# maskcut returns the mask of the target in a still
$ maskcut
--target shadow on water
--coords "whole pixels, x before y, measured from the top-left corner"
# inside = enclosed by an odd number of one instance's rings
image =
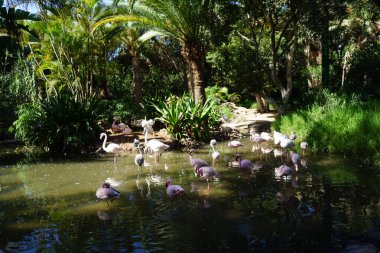
[[[221,175],[220,180],[207,181],[196,177],[190,164],[188,151],[173,151],[164,153],[157,164],[153,157],[145,156],[146,166],[140,169],[134,164],[134,152],[119,158],[114,166],[112,155],[78,157],[56,160],[43,160],[36,163],[15,163],[13,167],[0,167],[0,246],[12,252],[36,252],[48,250],[59,252],[268,252],[327,252],[331,246],[354,234],[363,232],[372,226],[372,219],[378,215],[379,177],[372,172],[349,166],[352,162],[338,157],[318,157],[311,154],[306,154],[307,166],[291,177],[275,178],[274,168],[282,164],[292,165],[286,156],[278,157],[258,151],[252,152],[252,144],[244,139],[244,146],[238,150],[245,159],[250,159],[255,163],[257,169],[250,171],[239,170],[234,163],[235,151],[228,148],[226,143],[217,143],[222,158],[213,166]],[[107,179],[121,192],[121,197],[108,205],[95,197],[95,190]],[[182,186],[186,194],[180,198],[169,198],[166,193],[165,180],[170,177],[174,183]],[[210,148],[206,146],[195,151],[196,156],[212,163]]]

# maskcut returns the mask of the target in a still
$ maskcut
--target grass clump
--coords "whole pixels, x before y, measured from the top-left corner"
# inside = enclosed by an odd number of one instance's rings
[[[323,92],[322,96],[312,105],[305,109],[301,109],[277,119],[273,124],[271,128],[284,133],[297,133],[297,142],[306,141],[309,143],[309,147],[316,152],[323,152],[341,154],[355,158],[367,164],[380,166],[380,156],[379,152],[380,148],[380,101],[361,102],[355,97],[349,98]]]

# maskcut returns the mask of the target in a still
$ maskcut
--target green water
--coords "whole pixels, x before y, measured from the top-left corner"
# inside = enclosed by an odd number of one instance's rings
[[[218,143],[217,148],[221,153],[221,158],[214,167],[221,175],[221,180],[208,183],[196,177],[190,164],[188,150],[164,152],[157,165],[152,157],[144,156],[149,165],[139,170],[134,163],[134,152],[117,158],[115,165],[111,154],[28,164],[20,162],[13,165],[0,161],[0,249],[4,251],[4,247],[11,252],[330,252],[330,248],[340,240],[365,231],[373,227],[372,220],[379,216],[380,194],[379,175],[354,165],[352,161],[338,157],[321,157],[311,154],[305,154],[309,167],[301,169],[296,177],[289,179],[279,179],[274,177],[274,168],[284,163],[290,165],[286,158],[275,157],[271,154],[265,156],[259,152],[252,152],[252,144],[244,140],[245,146],[238,150],[244,158],[263,163],[262,169],[248,173],[227,165],[234,159],[235,151],[228,148],[226,143]],[[96,199],[95,190],[107,179],[112,180],[122,196],[110,204]],[[165,189],[165,181],[168,177],[185,189],[186,195],[179,199],[168,199]],[[209,145],[196,150],[195,156],[212,163]]]

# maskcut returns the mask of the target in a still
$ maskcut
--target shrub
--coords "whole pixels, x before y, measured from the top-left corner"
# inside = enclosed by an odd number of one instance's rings
[[[77,101],[72,97],[65,95],[57,95],[59,96],[37,103],[27,104],[21,107],[18,113],[18,118],[14,123],[16,133],[16,137],[22,138],[26,144],[37,146],[51,152],[61,153],[62,152],[77,152],[87,148],[96,140],[98,140],[99,134],[101,130],[97,122],[103,117],[102,113],[103,109],[102,102],[94,97],[90,98],[87,103]]]
[[[380,127],[380,104],[376,101],[371,101],[363,104],[355,97],[350,98],[339,96],[335,94],[324,95],[318,98],[315,104],[306,109],[299,110],[281,117],[273,123],[272,128],[285,133],[297,133],[297,141],[307,140],[311,148],[316,151],[350,155],[368,164],[373,164],[378,163],[378,150],[380,150],[380,134],[378,130]]]
[[[169,134],[176,139],[189,138],[197,140],[209,140],[211,134],[211,130],[219,124],[220,112],[217,106],[217,100],[213,97],[208,97],[203,106],[200,104],[196,104],[194,100],[188,95],[181,96],[183,97],[171,96],[165,100],[160,101],[159,103],[154,105],[159,115],[158,119],[166,125]]]

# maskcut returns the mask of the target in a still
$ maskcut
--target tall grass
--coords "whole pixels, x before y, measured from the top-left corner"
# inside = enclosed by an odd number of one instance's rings
[[[324,152],[340,154],[351,156],[367,164],[380,165],[380,101],[370,101],[362,104],[356,97],[347,98],[325,93],[322,98],[306,109],[302,109],[281,117],[273,123],[272,129],[286,133],[297,132],[297,142],[307,140],[311,149],[317,152]]]

